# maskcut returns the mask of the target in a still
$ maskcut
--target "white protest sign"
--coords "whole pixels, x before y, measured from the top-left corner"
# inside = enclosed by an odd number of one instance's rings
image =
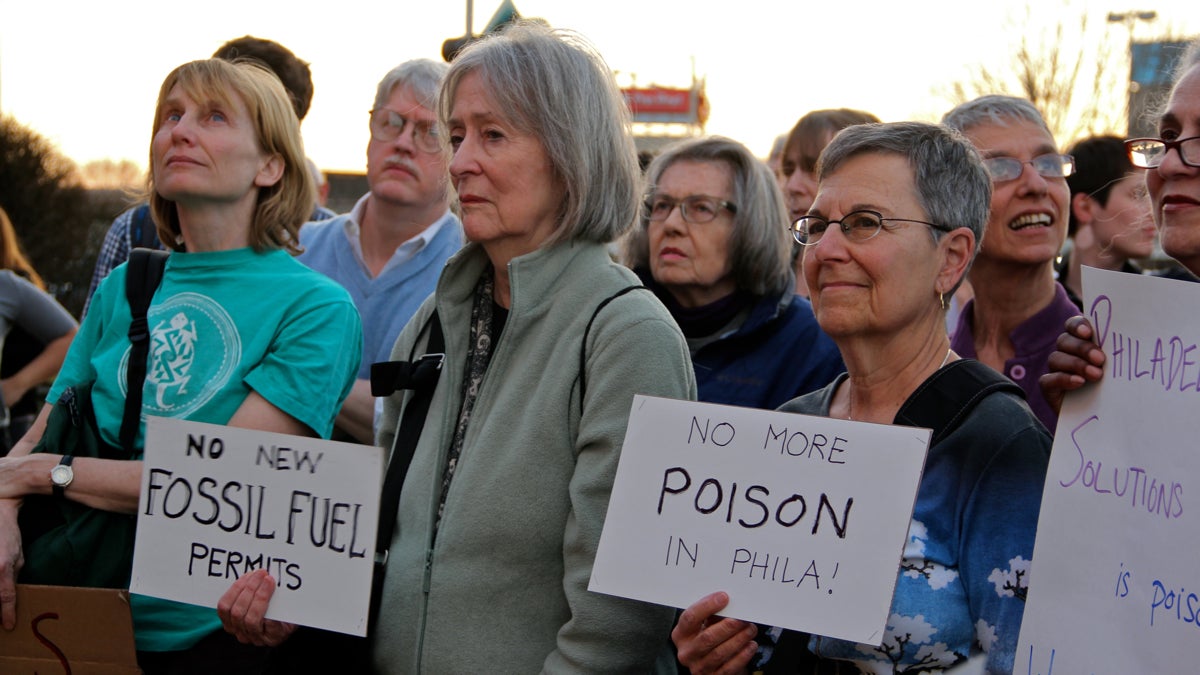
[[[130,591],[213,608],[239,575],[265,567],[277,583],[267,617],[356,635],[365,636],[383,470],[382,450],[374,447],[149,416]]]
[[[1200,528],[1194,490],[1200,481],[1200,456],[1194,443],[1200,435],[1200,312],[1200,288],[1190,283],[1083,268],[1085,307],[1107,358],[1103,381],[1068,395],[1059,420],[1043,496],[1015,672],[1031,675],[1087,673],[1158,673],[1194,671],[1200,642],[1200,559],[1197,553]]]
[[[731,597],[725,615],[870,644],[881,642],[931,432],[925,429],[871,424],[745,408],[639,396],[635,398],[589,590],[684,608],[708,593],[724,589]]]

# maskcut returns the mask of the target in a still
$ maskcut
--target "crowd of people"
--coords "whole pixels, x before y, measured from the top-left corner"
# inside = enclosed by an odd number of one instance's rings
[[[309,66],[277,43],[245,36],[166,75],[154,111],[145,202],[118,216],[106,238],[80,325],[45,292],[0,209],[0,344],[30,342],[25,356],[4,355],[0,391],[7,456],[0,459],[0,621],[13,629],[16,584],[27,570],[19,515],[25,499],[46,494],[104,512],[135,513],[139,497],[143,432],[136,428],[133,461],[84,457],[40,443],[57,400],[88,384],[100,439],[122,445],[133,316],[126,292],[131,249],[170,249],[147,316],[151,339],[140,413],[378,445],[396,459],[408,446],[379,594],[363,668],[375,672],[611,672],[776,673],[941,672],[976,657],[987,672],[1012,672],[1025,594],[999,593],[989,577],[1032,554],[1050,448],[1063,395],[1101,377],[1104,358],[1080,312],[1080,265],[1138,273],[1158,230],[1164,251],[1200,276],[1200,42],[1183,57],[1155,139],[1087,138],[1062,151],[1038,110],[1027,100],[991,94],[955,107],[939,123],[886,122],[851,108],[808,112],[776,145],[772,167],[732,138],[683,139],[640,168],[623,99],[604,60],[582,36],[534,22],[519,22],[462,50],[449,65],[422,58],[402,63],[381,78],[369,112],[365,195],[342,216],[324,210],[299,131],[313,94]],[[730,595],[718,588],[682,611],[587,590],[633,400],[639,394],[933,429],[882,643],[865,645],[722,617]],[[236,579],[212,609],[134,594],[132,612],[139,665],[146,674],[317,672],[319,665],[283,655],[310,635],[266,616],[276,584],[265,569]],[[438,358],[438,373],[426,396],[405,387],[376,398],[371,364]],[[904,630],[919,619],[937,633],[937,654]],[[53,379],[39,412],[29,393]]]

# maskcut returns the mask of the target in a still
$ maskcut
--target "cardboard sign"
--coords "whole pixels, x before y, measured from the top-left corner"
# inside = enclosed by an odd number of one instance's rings
[[[267,617],[356,635],[365,636],[384,461],[380,448],[150,416],[146,429],[146,449],[140,498],[131,591],[211,608],[240,575],[264,567],[278,583]]]
[[[140,671],[137,665],[128,591],[120,590],[23,585],[17,585],[17,626],[11,633],[0,628],[0,673],[7,675],[46,675],[54,673],[72,673],[76,675],[137,675]]]
[[[591,580],[589,590],[684,608],[710,592],[724,589],[731,597],[725,616],[876,645],[882,639],[931,431],[745,408],[636,396]]]
[[[1082,673],[1159,673],[1195,671],[1200,643],[1200,575],[1196,542],[1200,540],[1200,455],[1195,448],[1200,429],[1200,321],[1200,287],[1190,283],[1083,268],[1085,307],[1107,358],[1103,380],[1068,395],[1060,416],[1044,491],[1015,671],[1031,675]]]

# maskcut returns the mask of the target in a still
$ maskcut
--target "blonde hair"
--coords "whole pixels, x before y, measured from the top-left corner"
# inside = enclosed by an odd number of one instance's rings
[[[298,253],[298,229],[311,215],[317,193],[307,168],[297,117],[287,93],[277,77],[259,63],[250,60],[230,62],[219,59],[206,59],[184,64],[172,71],[163,82],[156,105],[152,137],[160,128],[164,101],[177,85],[192,100],[233,106],[235,96],[244,103],[263,153],[283,159],[284,175],[273,185],[259,188],[257,203],[250,230],[250,244],[258,251],[281,248],[293,253]],[[179,221],[174,202],[164,198],[156,192],[154,175],[151,170],[147,185],[150,205],[160,240],[175,250],[181,250]]]
[[[28,260],[21,246],[13,225],[6,211],[0,206],[0,269],[11,270],[24,277],[44,291],[45,283]]]

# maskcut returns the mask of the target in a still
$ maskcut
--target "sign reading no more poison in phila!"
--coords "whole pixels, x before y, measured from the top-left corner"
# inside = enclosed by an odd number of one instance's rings
[[[1083,268],[1084,306],[1107,358],[1102,380],[1068,395],[1058,423],[1042,501],[1015,672],[1025,675],[1089,673],[1179,673],[1200,671],[1200,517],[1197,487],[1200,482],[1200,454],[1195,447],[1200,431],[1200,337],[1200,288],[1192,283]]]
[[[133,592],[212,608],[238,576],[259,568],[266,568],[277,583],[267,616],[274,619],[365,636],[383,468],[382,450],[374,447],[149,416],[146,427],[146,443],[131,586]]]
[[[870,644],[882,639],[930,435],[926,429],[871,424],[754,409],[636,396],[589,590],[684,608],[709,592],[728,591],[731,601],[722,615]]]

